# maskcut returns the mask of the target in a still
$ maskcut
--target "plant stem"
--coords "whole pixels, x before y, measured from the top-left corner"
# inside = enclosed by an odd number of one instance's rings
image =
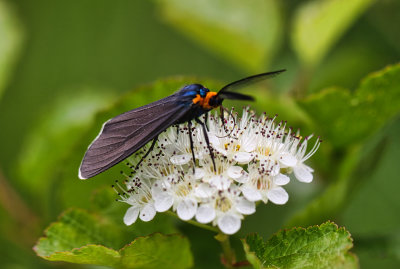
[[[206,224],[202,224],[192,220],[187,220],[189,221],[185,221],[185,222],[190,224],[201,228],[207,230],[217,233],[219,233],[219,230],[217,228],[210,226]],[[166,211],[165,213],[171,216],[178,217],[174,212],[170,211]]]
[[[220,242],[223,252],[221,259],[222,264],[227,268],[233,268],[236,263],[236,255],[234,250],[231,246],[229,238],[229,236],[223,233],[218,229],[214,227],[204,224],[202,224],[192,220],[187,220],[189,221],[184,221],[186,222],[193,225],[201,228],[207,230],[217,233],[218,233],[214,238],[218,241]],[[176,217],[178,217],[177,214],[169,210],[165,212],[168,215]],[[246,266],[250,264],[246,261],[242,262],[241,261],[239,266]]]
[[[229,236],[220,232],[219,233],[219,234],[215,236],[215,239],[219,241],[221,244],[223,252],[223,254],[222,259],[221,257],[222,262],[226,268],[234,268],[234,264],[236,263],[236,257],[234,249],[232,248],[230,243]]]
[[[9,214],[13,224],[12,232],[6,235],[8,238],[21,246],[32,246],[37,239],[35,235],[40,230],[39,219],[33,212],[29,206],[20,195],[13,187],[10,180],[6,178],[2,171],[0,167],[0,208],[4,208],[5,211]],[[18,234],[20,236],[13,236]],[[25,224],[29,223],[29,225]]]

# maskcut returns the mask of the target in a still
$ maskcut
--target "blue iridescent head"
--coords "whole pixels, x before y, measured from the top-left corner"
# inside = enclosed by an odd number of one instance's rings
[[[185,93],[184,92],[184,96],[191,96],[196,97],[194,96],[199,95],[203,98],[206,96],[209,91],[209,89],[200,84],[191,84],[186,86],[182,89]]]
[[[200,96],[204,98],[207,94],[208,91],[209,93],[209,89],[205,88],[201,88],[199,91]]]

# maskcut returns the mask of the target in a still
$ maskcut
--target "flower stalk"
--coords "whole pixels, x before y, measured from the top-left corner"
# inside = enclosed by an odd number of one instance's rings
[[[234,249],[231,247],[229,235],[225,234],[221,232],[213,238],[220,242],[223,252],[221,259],[222,264],[227,268],[233,268],[236,263],[236,255]]]

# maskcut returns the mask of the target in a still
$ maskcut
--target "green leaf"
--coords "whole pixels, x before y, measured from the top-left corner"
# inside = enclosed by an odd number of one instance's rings
[[[122,247],[123,237],[128,235],[122,235],[113,223],[108,223],[106,219],[88,213],[82,210],[75,209],[68,211],[61,216],[58,222],[52,224],[45,232],[46,237],[40,238],[34,249],[39,257],[53,261],[62,261],[83,264],[91,264],[107,266],[118,268],[186,268],[191,266],[193,262],[188,240],[180,235],[170,235],[154,234],[147,236],[137,238],[127,245]]]
[[[357,259],[353,254],[349,252],[353,245],[350,235],[344,228],[338,228],[337,225],[331,222],[327,222],[318,226],[314,226],[306,228],[295,228],[288,230],[283,230],[272,236],[268,241],[264,242],[260,236],[256,234],[247,236],[246,239],[242,240],[247,258],[252,265],[256,268],[353,268],[358,268],[358,263]]]
[[[22,28],[11,3],[4,1],[0,1],[0,66],[0,99],[9,78],[11,74],[21,48],[22,43],[23,39],[23,33]]]
[[[192,257],[188,240],[182,236],[174,235],[167,236],[159,234],[154,234],[154,235],[137,239],[131,244],[120,251],[122,258],[122,263],[124,268],[187,268],[192,266]]]
[[[301,61],[308,66],[313,66],[317,65],[335,43],[361,14],[373,3],[373,0],[317,0],[309,1],[301,6],[297,11],[293,23],[291,36],[292,38],[292,45]]]
[[[398,213],[400,206],[400,201],[398,198],[398,190],[400,187],[400,182],[398,179],[398,156],[400,156],[400,141],[398,137],[400,132],[400,122],[398,119],[396,123],[387,128],[380,139],[383,143],[378,145],[382,152],[375,162],[376,168],[368,169],[369,173],[365,176],[361,175],[360,184],[350,193],[346,207],[341,210],[340,218],[341,222],[349,228],[356,239],[357,245],[356,252],[360,259],[361,268],[398,268],[400,265],[400,228],[399,230],[400,217]],[[365,208],[368,208],[368,214],[365,214]],[[372,166],[367,163],[362,166]],[[359,172],[355,174],[359,177]]]
[[[356,176],[361,178],[362,184],[358,184],[354,192],[349,195],[351,198],[345,209],[341,211],[341,221],[351,230],[353,234],[359,237],[367,237],[373,234],[375,236],[382,235],[386,235],[390,233],[400,233],[400,216],[397,211],[400,207],[400,199],[398,199],[398,191],[400,188],[400,183],[398,175],[398,158],[400,155],[400,141],[399,137],[400,129],[400,121],[397,119],[397,124],[393,124],[383,135],[382,142],[376,147],[383,152],[381,154],[372,151],[369,155],[378,155],[373,163],[361,161],[368,169],[368,173],[363,174],[356,172]],[[368,208],[368,214],[363,213],[365,208]]]
[[[117,227],[112,225],[108,220],[99,216],[89,214],[88,212],[80,209],[70,209],[61,215],[58,221],[50,225],[45,232],[46,237],[41,238],[35,247],[36,252],[41,256],[49,256],[54,252],[68,251],[75,248],[79,248],[85,245],[92,244],[100,244],[108,246],[106,247],[118,248],[123,246],[123,242],[119,234],[119,231]]]
[[[386,68],[380,71],[367,76],[362,82],[358,89],[353,93],[345,89],[331,88],[310,96],[305,100],[300,102],[301,107],[307,112],[314,121],[316,131],[324,140],[328,140],[336,147],[344,147],[361,143],[367,139],[386,124],[390,120],[400,112],[400,63]]]
[[[253,71],[258,71],[264,67],[273,57],[280,42],[282,32],[281,25],[281,16],[279,8],[278,1],[272,0],[267,1],[261,0],[255,0],[250,4],[244,1],[238,0],[216,0],[194,1],[164,0],[159,0],[162,14],[167,21],[169,23],[189,37],[210,50],[218,56],[221,56],[235,64],[242,69]]]

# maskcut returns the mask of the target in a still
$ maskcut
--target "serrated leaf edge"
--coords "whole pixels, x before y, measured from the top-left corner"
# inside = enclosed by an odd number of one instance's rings
[[[84,209],[76,208],[70,208],[65,211],[57,217],[57,220],[53,222],[46,228],[44,232],[45,236],[40,237],[37,242],[34,246],[33,249],[37,256],[41,257],[47,260],[54,260],[51,258],[59,254],[67,254],[65,255],[73,254],[73,252],[79,251],[86,248],[91,247],[101,247],[117,254],[118,254],[120,260],[123,256],[121,254],[124,250],[133,245],[139,240],[144,239],[149,239],[155,236],[157,236],[161,238],[165,238],[178,237],[181,239],[187,239],[184,235],[176,233],[166,235],[158,232],[152,233],[148,235],[136,237],[133,241],[125,245],[121,248],[117,250],[100,244],[90,244],[84,245],[79,247],[64,251],[57,251],[53,252],[49,255],[40,255],[38,248],[39,243],[44,240],[49,240],[47,233],[49,229],[60,223],[63,217],[72,211],[78,210],[76,211],[84,212],[93,217],[96,217],[96,215]],[[190,248],[190,242],[189,245]]]
[[[56,221],[51,222],[45,229],[43,232],[44,236],[40,237],[32,248],[38,256],[43,257],[47,257],[45,256],[39,255],[38,252],[37,245],[38,247],[40,241],[48,239],[48,238],[47,234],[50,229],[61,222],[61,221],[64,217],[66,215],[73,211],[79,211],[87,214],[92,217],[99,217],[99,216],[93,213],[92,213],[85,209],[79,208],[69,208],[64,211],[57,217]],[[87,244],[90,245],[96,245],[98,244]],[[61,252],[57,252],[57,253],[61,253],[66,251],[62,251]],[[98,245],[100,246],[102,246],[103,245]]]
[[[263,240],[264,245],[272,238],[283,232],[301,231],[301,230],[305,231],[309,229],[316,228],[321,229],[322,226],[332,225],[333,224],[339,233],[340,232],[345,232],[346,234],[346,239],[348,239],[349,240],[351,244],[347,247],[342,250],[344,250],[343,252],[347,254],[352,255],[358,262],[358,257],[353,253],[349,251],[354,245],[353,243],[354,241],[349,231],[344,227],[339,227],[337,224],[330,220],[323,222],[325,223],[310,226],[305,228],[303,227],[295,227],[282,229],[274,233],[265,241]],[[257,235],[257,233],[251,233],[246,236],[246,238],[242,238],[241,240],[244,246],[244,247],[246,258],[248,254],[253,256],[256,260],[259,267],[257,268],[264,268],[263,264],[260,259],[255,252],[256,251],[250,251],[250,247],[247,242],[246,240],[248,236],[253,235]],[[279,268],[273,265],[270,265],[270,268]]]
[[[376,71],[371,72],[367,75],[361,79],[359,86],[358,85],[357,89],[359,88],[370,80],[373,79],[378,78],[386,74],[391,71],[395,70],[396,69],[400,69],[400,61],[399,63],[388,65],[383,68]]]
[[[70,212],[76,210],[87,213],[91,216],[97,217],[96,216],[96,215],[84,209],[76,208],[69,208],[60,215],[58,216],[56,221],[52,222],[44,231],[45,236],[40,237],[37,241],[35,245],[34,244],[33,249],[37,255],[44,258],[46,257],[50,257],[54,254],[57,253],[67,253],[75,251],[73,250],[78,250],[84,247],[93,246],[100,246],[110,250],[112,250],[119,253],[135,243],[137,239],[145,239],[150,238],[156,236],[164,237],[165,238],[178,236],[182,239],[183,239],[187,238],[183,235],[178,233],[168,234],[163,234],[159,232],[152,233],[148,235],[143,236],[139,236],[129,243],[125,245],[121,248],[117,250],[103,245],[95,244],[89,244],[76,248],[72,248],[71,250],[67,251],[59,251],[47,256],[42,255],[38,254],[38,250],[37,247],[40,241],[48,239],[47,233],[51,228],[59,223],[60,223],[61,219]]]

